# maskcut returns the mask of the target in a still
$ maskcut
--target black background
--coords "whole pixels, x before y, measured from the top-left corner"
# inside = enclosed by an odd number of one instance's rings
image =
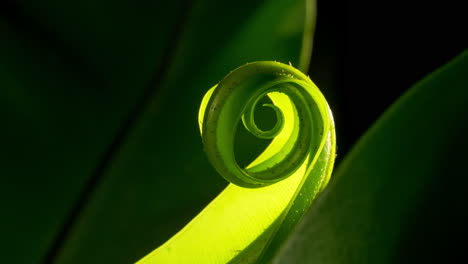
[[[310,76],[323,91],[332,107],[337,125],[339,158],[343,156],[370,125],[378,118],[381,113],[405,91],[423,77],[447,62],[468,47],[466,12],[459,1],[319,1],[317,5],[318,14],[313,55],[311,62]]]

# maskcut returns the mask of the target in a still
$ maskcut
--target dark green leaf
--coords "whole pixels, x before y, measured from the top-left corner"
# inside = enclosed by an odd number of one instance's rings
[[[2,180],[1,190],[2,212],[0,223],[2,238],[2,261],[12,263],[37,263],[44,259],[71,215],[84,187],[100,170],[100,164],[122,130],[125,121],[130,119],[133,111],[138,105],[154,70],[162,66],[162,58],[178,17],[169,14],[179,13],[180,5],[176,3],[167,5],[164,9],[143,9],[130,2],[117,5],[112,1],[79,1],[72,4],[59,1],[37,1],[28,5],[2,3],[0,22],[0,111],[4,123],[1,134],[1,159],[0,173]]]
[[[304,28],[304,1],[239,1],[235,6],[223,1],[201,0],[191,4],[169,1],[162,3],[158,1],[145,5],[137,1],[114,2],[108,1],[81,1],[73,4],[54,1],[9,5],[14,12],[5,14],[0,22],[1,32],[0,96],[2,113],[7,113],[7,126],[3,129],[2,160],[1,173],[6,184],[2,184],[3,217],[0,224],[4,243],[2,261],[16,263],[38,263],[42,261],[60,263],[128,263],[139,259],[172,235],[195,215],[227,183],[213,171],[205,158],[197,128],[197,109],[203,94],[229,71],[245,63],[260,60],[276,60],[298,66]]]
[[[419,82],[382,116],[380,120],[369,130],[340,165],[325,193],[317,201],[277,260],[278,263],[449,263],[452,258],[463,264],[465,243],[454,240],[455,236],[465,239],[468,219],[465,202],[468,183],[465,166],[468,146],[468,110],[466,106],[468,95],[468,50],[451,62]]]

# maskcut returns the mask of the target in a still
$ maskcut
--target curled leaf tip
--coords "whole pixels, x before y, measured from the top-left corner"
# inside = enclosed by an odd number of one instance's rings
[[[214,87],[208,90],[202,101],[198,115],[199,127],[207,157],[219,174],[232,183],[178,233],[165,243],[141,260],[138,264],[173,263],[192,263],[213,264],[236,263],[270,263],[284,243],[298,221],[311,205],[316,196],[326,185],[330,177],[335,157],[335,135],[332,115],[325,99],[313,82],[304,74],[291,66],[276,62],[264,61],[249,63],[233,71]],[[260,155],[246,167],[242,167],[237,163],[234,150],[236,128],[241,123],[255,137],[271,139],[270,143]],[[271,129],[262,129],[255,123],[254,110],[258,107],[270,107],[276,114],[276,123]],[[260,104],[260,100],[266,95],[272,103]]]
[[[305,163],[311,164],[324,146],[326,138],[324,131],[329,129],[331,125],[328,108],[324,98],[309,78],[291,66],[276,62],[268,62],[264,61],[246,64],[230,73],[218,84],[207,92],[200,107],[199,122],[206,153],[209,159],[218,172],[230,182],[242,187],[253,188],[266,186],[287,178]],[[269,146],[251,165],[245,168],[241,168],[236,161],[234,150],[234,139],[237,126],[241,120],[248,131],[258,138],[267,139],[273,139]],[[276,124],[272,129],[265,131],[259,129],[255,122],[254,111],[259,101],[267,95],[273,104],[263,104],[263,106],[272,108],[276,115]]]

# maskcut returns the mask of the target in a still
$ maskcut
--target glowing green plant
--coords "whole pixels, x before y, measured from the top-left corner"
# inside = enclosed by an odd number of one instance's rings
[[[204,97],[199,112],[199,124],[205,149],[209,159],[219,173],[232,183],[194,219],[181,231],[162,246],[143,259],[138,263],[265,263],[269,261],[317,195],[327,184],[332,170],[335,154],[335,133],[332,115],[324,97],[308,77],[293,67],[276,62],[254,62],[238,68],[227,76],[217,85],[208,91]],[[244,169],[239,166],[234,155],[234,140],[236,128],[241,119],[247,131],[260,138],[272,139],[268,147],[249,165]],[[266,96],[273,102],[262,106],[273,108],[276,114],[276,125],[268,131],[261,131],[254,122],[254,111],[260,99]]]
[[[243,0],[234,2],[214,0],[178,1],[104,1],[76,1],[71,5],[64,1],[3,1],[0,11],[0,111],[3,115],[0,177],[2,181],[0,223],[2,262],[24,264],[134,263],[165,242],[192,219],[192,223],[141,263],[171,263],[197,263],[403,263],[460,263],[464,256],[464,243],[457,243],[467,230],[466,197],[466,151],[468,147],[468,73],[468,51],[430,75],[411,89],[388,110],[348,153],[348,149],[382,110],[389,91],[395,99],[402,89],[449,60],[464,49],[460,16],[447,12],[452,19],[433,19],[430,4],[413,9],[397,5],[374,12],[365,12],[361,5],[337,5],[313,0]],[[260,164],[268,160],[275,165],[273,152],[281,150],[300,152],[322,142],[320,138],[314,138],[301,149],[286,137],[281,141],[278,136],[288,130],[288,113],[295,112],[288,102],[281,103],[281,91],[271,92],[257,103],[255,121],[260,121],[264,111],[278,115],[275,129],[265,129],[261,122],[252,123],[251,107],[232,104],[248,111],[235,120],[239,124],[235,139],[222,133],[219,141],[234,144],[235,157],[228,158],[246,171],[216,158],[216,144],[206,150],[220,173],[244,187],[232,184],[222,193],[227,184],[209,164],[197,131],[195,116],[204,92],[231,70],[247,62],[272,60],[290,62],[304,73],[308,73],[327,96],[337,121],[341,160],[325,190],[318,195],[305,189],[325,186],[328,176],[323,154],[312,164],[300,166],[278,166],[284,173],[274,173],[280,178],[262,177]],[[243,128],[242,120],[257,137],[274,137],[278,150],[270,146],[271,160],[264,152],[262,161],[258,155],[269,140],[256,139]],[[205,141],[218,142],[216,137],[208,139],[207,127],[221,123],[202,114]],[[312,167],[310,176],[297,176],[307,165]],[[207,113],[216,93],[205,99]],[[435,13],[444,14],[444,5],[436,5]],[[361,26],[359,21],[371,21],[376,27]],[[317,33],[314,37],[316,10],[319,14]],[[319,115],[310,125],[323,125]],[[313,198],[313,203],[305,216],[301,214]],[[220,117],[225,124],[234,127],[234,123]],[[311,164],[312,156],[306,156],[304,162]],[[286,158],[302,161],[300,156]]]

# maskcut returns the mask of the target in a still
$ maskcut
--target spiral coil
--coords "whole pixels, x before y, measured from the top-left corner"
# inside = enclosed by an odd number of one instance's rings
[[[333,124],[328,117],[330,113],[325,100],[322,95],[309,78],[291,66],[276,62],[253,62],[245,65],[235,70],[228,75],[218,84],[208,91],[202,101],[199,113],[199,124],[205,150],[210,161],[217,171],[230,182],[242,187],[253,188],[266,186],[284,179],[291,175],[306,162],[311,166],[325,144],[326,133]],[[264,139],[274,139],[263,153],[246,168],[242,168],[237,164],[234,153],[234,140],[236,128],[241,120],[247,130],[255,136]],[[274,127],[267,131],[260,130],[255,123],[254,111],[258,103],[264,96],[268,96],[274,104],[264,104],[265,107],[270,107],[275,111],[277,119]]]

